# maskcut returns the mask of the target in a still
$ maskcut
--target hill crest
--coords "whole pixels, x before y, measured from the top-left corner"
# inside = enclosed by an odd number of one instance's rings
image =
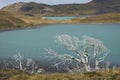
[[[14,12],[19,13],[26,15],[35,16],[73,16],[88,15],[93,15],[100,14],[109,13],[116,12],[120,12],[120,0],[94,0],[90,2],[85,4],[70,4],[54,5],[50,5],[44,4],[33,2],[26,3],[22,2],[15,3],[5,7],[0,10],[11,12],[14,13]]]

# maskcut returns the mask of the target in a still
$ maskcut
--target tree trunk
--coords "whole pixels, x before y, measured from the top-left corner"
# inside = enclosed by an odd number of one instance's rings
[[[99,70],[99,61],[95,59],[95,70]]]
[[[22,65],[21,60],[19,64],[20,70],[24,70],[23,69]]]

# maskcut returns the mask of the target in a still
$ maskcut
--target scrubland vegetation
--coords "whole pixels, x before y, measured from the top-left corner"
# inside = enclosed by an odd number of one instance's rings
[[[30,74],[22,71],[12,70],[8,70],[0,69],[0,80],[120,80],[120,69],[112,70],[107,71],[109,70],[107,70],[99,72],[94,72],[80,73],[72,73],[74,74],[66,73],[58,73],[44,74]]]

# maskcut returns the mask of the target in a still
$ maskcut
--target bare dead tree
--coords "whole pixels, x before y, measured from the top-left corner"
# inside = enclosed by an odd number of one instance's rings
[[[84,36],[82,37],[83,41],[83,43],[84,41],[86,46],[88,46],[86,47],[93,50],[94,59],[95,61],[94,60],[95,64],[95,69],[98,70],[99,70],[99,63],[103,61],[104,61],[105,57],[108,55],[109,51],[104,45],[102,41],[96,39],[88,36]],[[90,52],[90,51],[89,50],[89,52]]]
[[[35,71],[36,68],[37,70],[37,66],[36,63],[32,60],[34,59],[29,58],[25,58],[24,55],[23,55],[19,53],[17,54],[16,54],[13,56],[11,61],[9,61],[9,65],[13,66],[12,67],[12,68],[20,70],[25,71],[32,73],[36,72]]]
[[[89,58],[89,54],[87,50],[88,49],[85,49],[82,51],[79,50],[80,43],[82,43],[82,46],[84,43],[84,46],[81,47],[82,49],[85,48],[85,42],[83,43],[83,40],[82,42],[79,38],[75,37],[72,37],[68,35],[62,35],[55,37],[57,38],[57,42],[61,44],[66,48],[69,50],[71,50],[76,53],[79,58],[80,63],[83,65],[84,65],[84,67],[88,73],[90,70]],[[86,48],[87,48],[87,47],[86,46]]]
[[[51,55],[61,60],[53,65],[57,68],[58,72],[60,68],[61,65],[63,69],[64,67],[64,70],[67,70],[69,72],[75,72],[79,70],[80,70],[81,65],[78,64],[82,61],[79,59],[74,57],[74,56],[67,54],[61,55],[55,51],[50,48],[46,49],[46,51]],[[71,65],[75,67],[71,69],[70,66]],[[75,62],[74,65],[73,64],[73,60]]]
[[[9,67],[9,62],[7,60],[3,60],[5,70],[6,69],[10,68]]]
[[[82,36],[82,37],[81,41],[78,37],[73,36],[75,37],[71,37],[70,35],[64,34],[65,35],[60,35],[56,36],[56,42],[62,45],[67,49],[73,51],[76,55],[76,56],[73,56],[69,54],[64,55],[60,55],[56,52],[51,49],[47,49],[47,51],[50,55],[52,53],[53,55],[62,59],[64,61],[60,63],[59,64],[63,63],[61,64],[66,63],[64,62],[68,59],[71,63],[74,59],[74,61],[78,62],[77,65],[79,64],[83,65],[83,66],[85,70],[85,71],[89,72],[91,71],[90,60],[90,59],[92,56],[93,54],[93,57],[95,61],[94,60],[95,64],[95,70],[99,70],[99,68],[100,62],[104,61],[105,57],[108,55],[109,51],[104,45],[102,41],[96,39],[88,36]],[[79,67],[78,67],[79,69],[81,68]],[[69,72],[71,70],[70,68]],[[76,57],[77,55],[78,57]]]
[[[106,70],[109,71],[110,70],[109,66],[110,68],[111,62],[110,61],[106,61]]]

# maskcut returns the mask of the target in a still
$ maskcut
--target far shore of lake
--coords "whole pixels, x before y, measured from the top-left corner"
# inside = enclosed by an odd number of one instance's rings
[[[21,30],[21,29],[35,29],[35,28],[45,27],[49,25],[57,25],[57,24],[120,24],[120,22],[113,22],[111,23],[111,22],[105,22],[103,23],[103,22],[81,22],[81,19],[78,19],[78,18],[68,19],[68,20],[50,20],[50,19],[45,19],[46,21],[45,23],[40,23],[40,24],[32,24],[28,26],[24,26],[24,27],[18,28],[16,27],[16,28],[9,28],[9,29],[0,29],[0,32],[13,31],[13,30]],[[48,22],[47,21],[48,21]]]

